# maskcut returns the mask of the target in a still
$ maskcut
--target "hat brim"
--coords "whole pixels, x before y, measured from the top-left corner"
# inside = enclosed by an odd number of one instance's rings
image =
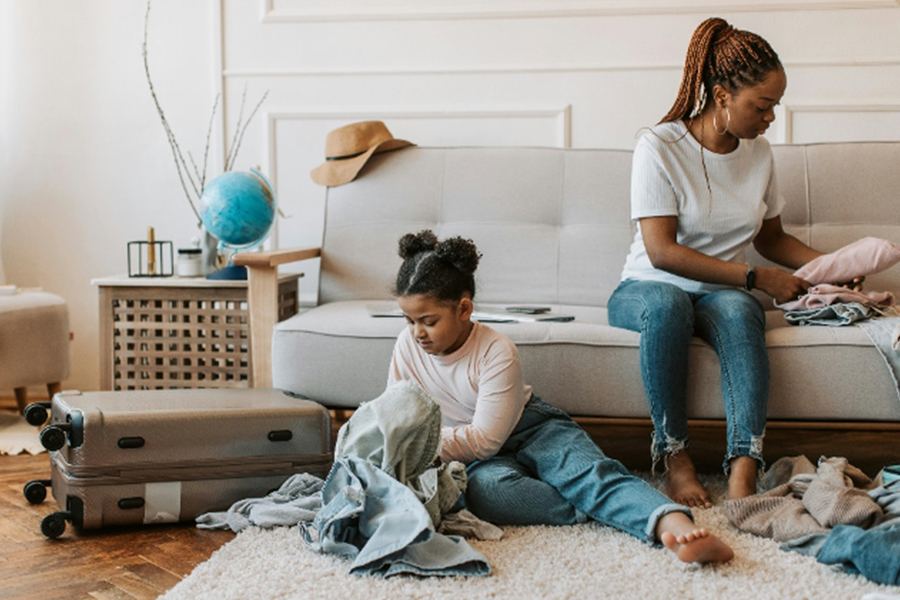
[[[348,183],[354,179],[369,159],[376,153],[385,152],[415,145],[405,140],[389,139],[371,148],[361,155],[352,158],[327,161],[311,171],[311,178],[317,184],[330,187],[334,187]]]

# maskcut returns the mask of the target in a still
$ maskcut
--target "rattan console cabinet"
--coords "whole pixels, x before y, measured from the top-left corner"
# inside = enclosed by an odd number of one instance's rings
[[[247,281],[220,281],[201,278],[116,276],[91,280],[99,289],[100,366],[101,390],[117,390],[183,388],[253,388],[253,377]],[[293,273],[278,276],[277,313],[278,322],[295,314],[298,309],[297,280],[303,274]]]

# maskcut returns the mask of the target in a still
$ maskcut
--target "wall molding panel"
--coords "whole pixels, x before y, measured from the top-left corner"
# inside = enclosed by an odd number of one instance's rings
[[[279,123],[287,121],[337,121],[352,122],[376,119],[390,121],[409,119],[422,120],[487,120],[530,119],[550,121],[553,125],[553,133],[556,147],[565,148],[571,147],[571,104],[558,107],[473,107],[385,108],[381,107],[361,108],[357,107],[266,111],[264,115],[265,125],[265,161],[273,180],[277,182],[278,144],[277,130]]]
[[[274,133],[274,128],[279,121],[300,120],[338,120],[357,121],[373,119],[456,119],[464,118],[493,119],[525,118],[554,119],[557,125],[556,133],[559,147],[570,147],[571,137],[571,105],[566,105],[559,107],[525,107],[519,106],[495,107],[428,107],[404,108],[400,107],[386,108],[382,107],[360,108],[356,107],[336,108],[315,108],[292,110],[271,110],[265,112],[266,130],[269,137]],[[266,145],[272,150],[271,138]]]
[[[669,0],[591,0],[550,2],[510,0],[482,0],[478,2],[455,2],[451,0],[395,0],[389,3],[366,0],[261,0],[261,23],[340,21],[498,19],[628,16],[709,13],[718,11],[737,12],[777,12],[808,10],[851,10],[881,8],[897,8],[900,4],[897,0],[798,0],[758,3],[731,0],[680,2]]]
[[[223,71],[223,78],[273,78],[306,77],[361,77],[384,76],[427,76],[549,74],[636,72],[665,71],[682,71],[683,62],[660,62],[640,64],[597,64],[493,65],[433,67],[425,68],[406,67],[334,68],[284,69],[231,69]],[[838,59],[803,59],[783,62],[786,70],[805,68],[824,68],[900,67],[900,55],[899,57],[837,60]]]
[[[783,131],[784,143],[809,143],[823,140],[798,135],[797,121],[801,118],[822,115],[823,126],[828,127],[833,125],[837,115],[843,115],[850,118],[876,118],[882,123],[886,122],[885,117],[890,118],[894,116],[900,124],[900,103],[870,104],[836,103],[823,103],[819,104],[791,104],[783,107]],[[900,140],[900,129],[892,129],[884,139]],[[857,140],[851,136],[846,136],[840,141],[863,141],[872,140],[873,136],[862,136]]]
[[[294,223],[278,219],[266,244],[267,248],[307,245],[318,242],[324,217],[323,191],[309,180],[308,171],[322,162],[325,138],[329,130],[346,123],[374,119],[385,121],[396,136],[421,145],[440,146],[442,132],[464,130],[484,136],[486,129],[494,139],[494,145],[523,145],[521,129],[529,123],[532,136],[541,140],[554,139],[553,145],[542,141],[531,145],[571,147],[571,106],[536,106],[475,106],[397,107],[391,108],[350,106],[335,108],[272,109],[262,114],[265,124],[263,169],[276,189],[283,212],[305,224],[301,232]],[[399,134],[397,124],[405,120],[410,122],[407,133]],[[309,136],[316,141],[298,146],[295,140]],[[420,137],[426,129],[433,137],[429,139]],[[515,132],[515,137],[503,138],[504,132]],[[508,120],[512,125],[503,127]]]

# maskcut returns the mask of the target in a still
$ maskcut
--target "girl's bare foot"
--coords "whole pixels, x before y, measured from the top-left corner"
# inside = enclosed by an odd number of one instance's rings
[[[657,538],[683,562],[712,563],[730,561],[734,556],[734,552],[726,543],[702,528],[697,528],[688,516],[679,512],[674,512],[663,516],[657,525]]]
[[[728,483],[728,499],[737,499],[746,497],[757,493],[757,471],[759,467],[757,460],[747,456],[741,456],[732,460],[730,464],[731,468]]]
[[[709,491],[703,486],[699,480],[693,463],[686,451],[683,450],[666,456],[667,476],[666,492],[668,496],[676,502],[692,508],[711,508],[713,505]]]
[[[729,561],[735,556],[732,548],[718,538],[710,534],[703,529],[699,529],[690,534],[678,536],[669,532],[664,532],[661,536],[661,541],[667,548],[675,553],[678,558],[684,562],[712,563]]]

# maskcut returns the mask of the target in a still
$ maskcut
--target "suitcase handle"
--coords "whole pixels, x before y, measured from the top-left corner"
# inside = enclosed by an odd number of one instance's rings
[[[273,442],[279,442],[290,441],[293,436],[292,431],[288,430],[276,430],[268,433],[268,439]]]

